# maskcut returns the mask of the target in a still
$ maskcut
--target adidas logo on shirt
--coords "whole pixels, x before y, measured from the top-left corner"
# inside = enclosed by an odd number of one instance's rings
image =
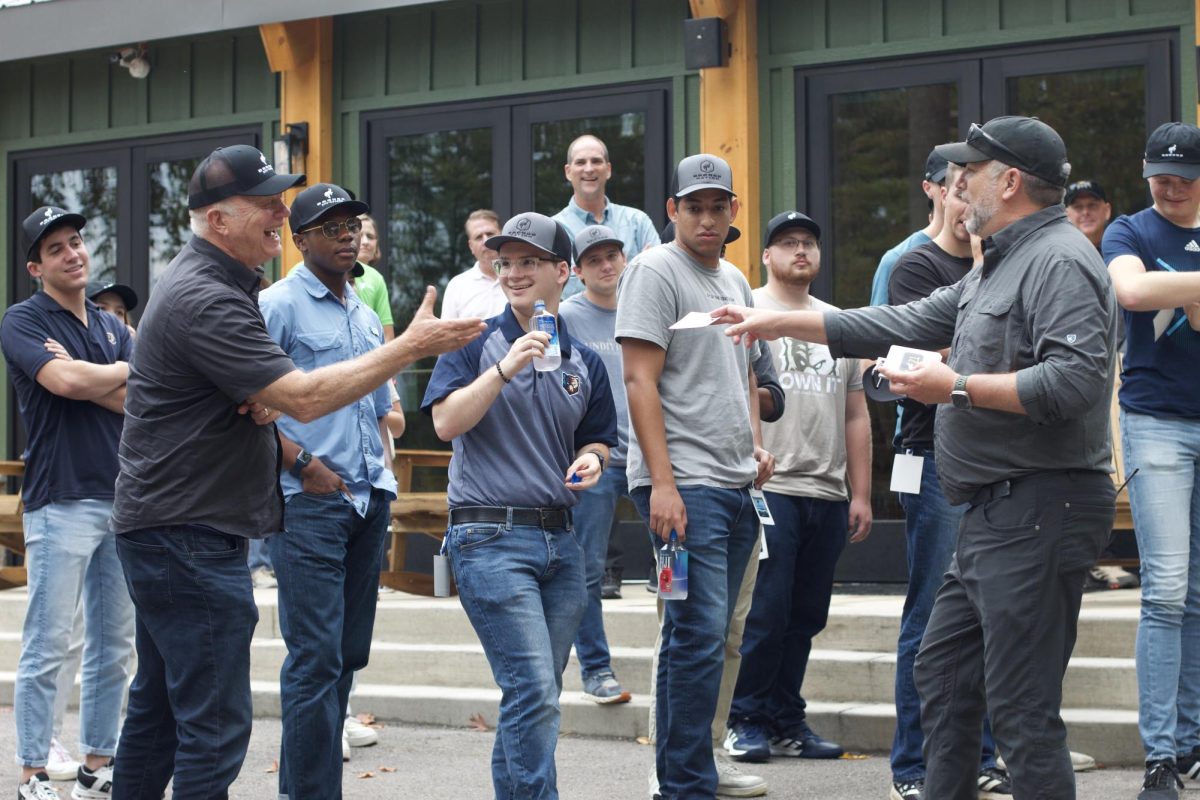
[[[1200,252],[1200,245],[1194,239],[1189,241],[1187,245],[1184,246],[1185,251],[1190,252]]]

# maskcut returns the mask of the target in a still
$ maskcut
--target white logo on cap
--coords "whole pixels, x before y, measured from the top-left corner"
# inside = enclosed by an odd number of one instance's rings
[[[1183,154],[1177,152],[1177,144],[1171,144],[1160,156],[1160,158],[1184,158]]]
[[[333,190],[331,186],[324,194],[324,195],[328,200],[328,198],[332,198],[333,194]]]
[[[53,221],[65,215],[61,213],[56,214],[52,208],[47,207],[44,218],[40,221],[39,226],[44,227]]]
[[[264,154],[260,153],[260,159],[263,165],[256,171],[260,174],[263,174],[267,172],[274,172],[273,168],[268,162]]]
[[[787,217],[787,219],[792,220],[797,218],[799,215],[795,212],[790,212]]]
[[[1178,145],[1172,144],[1168,149],[1168,153],[1175,153],[1177,146]]]

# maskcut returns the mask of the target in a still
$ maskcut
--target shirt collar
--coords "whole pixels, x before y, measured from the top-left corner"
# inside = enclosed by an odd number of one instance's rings
[[[509,304],[506,304],[505,308],[501,315],[500,328],[507,341],[514,342],[528,332],[524,329],[516,318]],[[561,316],[557,316],[560,350],[564,359],[571,359],[571,339],[568,332],[566,322]]]
[[[1065,208],[1061,205],[1052,205],[1023,217],[983,240],[982,245],[984,256],[981,276],[985,277],[993,271],[1007,254],[1025,238],[1039,229],[1060,220],[1065,220]]]
[[[587,223],[590,219],[594,219],[590,213],[577,204],[573,195],[569,201],[568,206],[583,222]],[[604,210],[600,218],[595,224],[606,224],[610,217],[612,205],[606,195]]]
[[[66,308],[62,306],[48,294],[40,289],[29,298],[29,302],[41,309],[47,312],[59,312],[70,313]],[[100,309],[91,299],[85,298],[85,311],[89,316],[99,313]]]
[[[230,284],[241,289],[251,296],[255,295],[264,274],[263,267],[257,266],[249,269],[243,264],[226,253],[218,247],[196,234],[191,240],[192,247],[200,254],[210,259],[221,267]]]
[[[327,297],[340,305],[342,304],[329,288],[302,262],[289,270],[289,277],[299,281],[305,290],[315,299],[320,300]],[[357,297],[353,286],[348,281],[345,287],[346,306],[348,310],[361,302]]]

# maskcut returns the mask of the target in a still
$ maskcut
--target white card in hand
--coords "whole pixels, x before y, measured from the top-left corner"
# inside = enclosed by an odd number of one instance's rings
[[[884,363],[888,369],[895,371],[906,371],[911,370],[923,363],[930,362],[938,362],[942,360],[940,353],[895,345],[891,345]]]
[[[924,457],[901,453],[895,455],[890,488],[892,492],[915,494],[920,494]]]
[[[760,520],[763,525],[773,525],[775,524],[763,492],[761,490],[752,488],[749,493],[756,512]]]
[[[672,330],[678,330],[705,327],[713,325],[716,321],[709,312],[690,312],[669,327]]]

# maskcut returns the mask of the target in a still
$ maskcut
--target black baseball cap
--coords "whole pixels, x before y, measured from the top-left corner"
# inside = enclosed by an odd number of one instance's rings
[[[52,231],[64,225],[68,225],[79,231],[86,225],[87,219],[82,215],[70,212],[60,207],[50,206],[41,206],[29,215],[22,223],[23,234],[25,239],[27,256],[27,261],[37,261],[39,255],[38,250],[41,240]]]
[[[927,157],[924,175],[924,180],[927,181],[940,184],[944,181],[948,167],[948,162],[946,158],[938,153],[937,148],[933,148]]]
[[[732,175],[730,166],[725,160],[717,156],[708,154],[700,154],[687,157],[680,161],[673,175],[673,197],[681,197],[694,192],[706,189],[718,189],[733,194]]]
[[[198,165],[189,183],[188,190],[188,208],[193,210],[205,207],[224,199],[235,196],[268,196],[277,194],[307,181],[304,174],[278,174],[262,152],[250,145],[234,145],[216,149]]]
[[[1065,194],[1064,205],[1069,206],[1082,194],[1089,194],[1103,202],[1107,202],[1106,192],[1098,182],[1090,180],[1076,181],[1068,186]]]
[[[92,283],[87,286],[86,291],[87,298],[94,301],[99,295],[110,292],[118,295],[124,304],[127,311],[131,311],[138,306],[138,296],[132,288],[123,284],[111,282]]]
[[[506,222],[500,235],[491,237],[485,241],[485,248],[498,252],[502,244],[518,242],[529,244],[560,261],[572,262],[572,243],[570,234],[563,226],[545,215],[534,212],[524,212],[513,217]]]
[[[1036,118],[1017,116],[1000,116],[981,126],[975,123],[971,124],[966,141],[940,145],[934,150],[950,162],[961,165],[992,160],[996,160],[1042,179],[1056,186],[1065,187],[1070,173],[1070,165],[1067,161],[1065,145],[1057,131]]]
[[[675,223],[669,220],[660,233],[660,242],[666,244],[675,240]],[[730,225],[724,244],[729,244],[741,238],[741,231],[735,225]]]
[[[801,228],[809,231],[819,241],[821,236],[820,227],[809,217],[797,211],[786,211],[775,216],[768,222],[764,236],[763,244],[764,248],[768,247],[773,239],[783,231],[792,228]]]
[[[574,257],[576,265],[580,263],[585,253],[593,247],[603,244],[613,244],[623,250],[624,244],[610,227],[600,225],[593,225],[584,228],[574,239]]]
[[[877,371],[877,365],[872,364],[864,373],[862,380],[864,392],[869,399],[879,402],[889,402],[905,399],[901,396],[890,390],[890,381]]]
[[[296,196],[292,204],[289,225],[293,233],[299,232],[315,223],[327,214],[337,209],[347,210],[354,216],[369,213],[371,209],[367,203],[357,200],[354,194],[348,190],[333,184],[319,183],[305,189]]]
[[[1143,170],[1143,177],[1148,178],[1157,175],[1173,175],[1189,180],[1200,178],[1200,130],[1195,126],[1179,122],[1168,122],[1158,127],[1150,135],[1147,141],[1144,156],[1146,163]]]

